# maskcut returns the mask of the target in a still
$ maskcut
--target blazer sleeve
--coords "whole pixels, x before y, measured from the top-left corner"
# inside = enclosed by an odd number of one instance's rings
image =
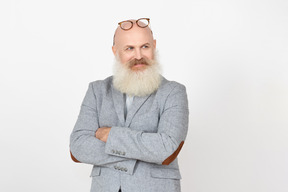
[[[188,103],[186,89],[182,84],[176,84],[165,98],[160,98],[165,100],[164,109],[159,121],[157,133],[150,133],[133,130],[127,127],[112,127],[112,128],[109,134],[105,149],[105,152],[110,155],[126,157],[127,158],[136,159],[147,162],[159,164],[168,165],[175,160],[182,147],[188,131],[188,120],[189,116]]]
[[[127,160],[126,158],[114,156],[105,153],[105,143],[99,140],[95,136],[95,131],[99,128],[97,108],[97,99],[94,93],[92,83],[90,83],[84,99],[82,103],[81,109],[76,123],[72,132],[70,136],[70,151],[71,157],[75,162],[79,162],[101,166],[104,166],[114,168],[116,162],[119,167],[119,162],[123,164],[124,163],[126,167],[133,167],[136,161],[134,160]]]

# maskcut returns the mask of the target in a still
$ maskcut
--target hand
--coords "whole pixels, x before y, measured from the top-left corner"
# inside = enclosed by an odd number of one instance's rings
[[[101,127],[100,129],[99,127],[95,134],[95,137],[100,140],[104,142],[107,142],[108,136],[111,129],[111,127]]]

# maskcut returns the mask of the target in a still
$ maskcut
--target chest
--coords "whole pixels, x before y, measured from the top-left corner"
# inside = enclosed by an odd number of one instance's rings
[[[116,102],[111,99],[104,99],[101,106],[98,110],[99,124],[100,127],[105,126],[111,127],[113,126],[128,127],[134,130],[148,132],[157,132],[157,128],[160,120],[161,111],[158,103],[153,97],[146,100],[142,103],[137,102],[137,100],[132,102],[130,107],[127,111],[126,117],[124,112],[125,106],[125,101],[121,102]]]

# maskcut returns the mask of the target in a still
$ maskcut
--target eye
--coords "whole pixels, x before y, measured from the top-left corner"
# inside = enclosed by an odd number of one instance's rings
[[[128,47],[125,49],[129,51],[134,49],[134,47]]]
[[[145,49],[150,47],[147,45],[144,45],[141,47]]]

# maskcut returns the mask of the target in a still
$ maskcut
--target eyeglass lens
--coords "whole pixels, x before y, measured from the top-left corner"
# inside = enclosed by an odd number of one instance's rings
[[[121,23],[121,28],[125,30],[128,30],[132,28],[133,24],[133,22],[131,21],[125,21]]]
[[[121,28],[124,30],[128,30],[132,28],[133,24],[133,22],[128,20],[129,21],[124,21],[120,23]],[[144,28],[148,26],[149,24],[149,20],[144,18],[142,19],[140,19],[136,21],[136,23],[139,27]]]
[[[149,22],[149,20],[145,19],[140,19],[136,21],[138,26],[143,28],[148,26]]]

